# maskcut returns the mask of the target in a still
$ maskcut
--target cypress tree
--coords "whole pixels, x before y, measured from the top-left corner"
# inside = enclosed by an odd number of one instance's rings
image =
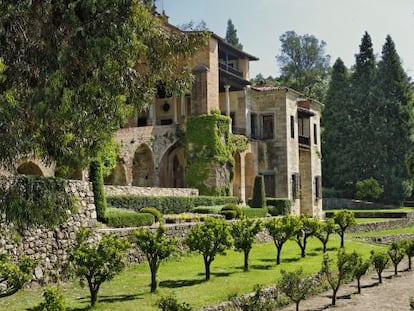
[[[103,177],[102,170],[102,162],[96,158],[95,160],[91,161],[90,166],[90,178],[92,185],[94,196],[94,201],[96,209],[97,215],[97,219],[100,221],[105,221],[105,216],[107,204],[104,187]]]
[[[263,175],[257,175],[255,178],[254,183],[253,194],[251,206],[253,208],[262,208],[266,206],[265,189],[264,183],[264,179]]]
[[[373,177],[377,166],[378,148],[376,148],[375,134],[376,130],[375,116],[376,110],[376,104],[374,100],[374,82],[376,70],[376,63],[371,38],[366,31],[361,41],[359,54],[356,55],[356,64],[351,79],[351,98],[348,104],[348,121],[347,134],[349,138],[348,142],[343,150],[343,154],[347,155],[348,170],[345,176],[346,182],[354,184],[358,181]]]
[[[378,65],[378,69],[375,86],[376,84],[375,96],[378,108],[376,111],[377,137],[379,150],[377,152],[379,161],[376,179],[384,186],[384,198],[388,201],[397,201],[402,200],[411,194],[411,185],[406,166],[406,161],[413,149],[411,137],[413,122],[410,112],[412,105],[412,97],[413,93],[410,87],[409,80],[401,65],[400,58],[396,51],[394,42],[388,35],[383,46],[381,59]]]
[[[324,129],[322,133],[322,151],[323,157],[322,161],[323,169],[323,184],[327,187],[333,187],[340,190],[345,182],[344,177],[349,169],[347,165],[347,161],[346,156],[343,152],[345,145],[349,143],[346,129],[349,127],[348,117],[349,113],[347,110],[350,97],[350,80],[348,71],[342,60],[338,58],[333,67],[330,81],[325,101],[325,108],[322,117],[322,125]]]
[[[227,24],[227,26],[225,40],[232,45],[240,50],[243,49],[243,45],[240,43],[237,35],[237,31],[235,28],[234,24],[233,24],[231,19],[228,19]]]

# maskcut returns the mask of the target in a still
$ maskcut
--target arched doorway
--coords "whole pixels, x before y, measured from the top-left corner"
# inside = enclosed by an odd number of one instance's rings
[[[122,186],[126,186],[127,185],[125,168],[124,167],[120,162],[117,162],[116,166],[113,168],[111,173],[109,176],[105,178],[105,184]]]
[[[252,198],[253,187],[255,175],[254,162],[254,157],[252,153],[247,153],[245,156],[245,194],[246,198],[245,199],[247,203],[248,198]]]
[[[241,198],[241,158],[239,153],[236,153],[234,156],[235,163],[234,170],[233,189],[233,196],[234,196],[240,199],[238,200],[244,201],[244,198]]]
[[[38,165],[31,161],[26,161],[19,165],[17,169],[18,174],[29,175],[44,176],[44,174],[41,169]]]
[[[138,147],[135,152],[133,160],[132,171],[132,185],[142,187],[150,187],[154,186],[154,165],[153,156],[151,151],[147,145],[143,144]]]
[[[162,158],[160,165],[160,187],[178,188],[182,188],[185,186],[184,181],[184,166],[185,152],[184,148],[180,147],[173,146],[166,152]]]

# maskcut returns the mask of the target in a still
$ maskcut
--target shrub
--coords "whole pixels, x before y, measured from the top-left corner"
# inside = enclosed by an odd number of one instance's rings
[[[235,218],[240,218],[242,215],[242,210],[237,204],[229,203],[225,205],[224,205],[222,209],[221,208],[221,212],[226,211],[234,211],[235,213]]]
[[[262,208],[258,208],[242,207],[242,211],[244,216],[248,218],[257,218],[266,217],[268,214],[268,210],[266,207]]]
[[[36,263],[32,260],[25,256],[17,263],[12,262],[9,257],[5,254],[0,254],[0,298],[12,295],[22,288],[22,287],[32,279],[33,274]]]
[[[267,198],[266,200],[266,204],[268,208],[269,212],[272,216],[287,215],[291,214],[291,209],[292,203],[290,199],[286,198]]]
[[[221,205],[217,205],[219,206],[200,206],[193,208],[191,212],[195,213],[204,214],[219,214],[221,210],[224,207]]]
[[[98,160],[95,160],[90,163],[90,179],[92,183],[94,197],[94,201],[96,209],[97,215],[97,219],[100,221],[104,221],[107,207],[107,203],[104,190],[104,184],[102,170],[102,162]]]
[[[138,212],[143,213],[148,213],[153,215],[155,219],[155,222],[160,222],[158,221],[162,220],[162,213],[157,209],[153,207],[147,207],[143,208]]]
[[[264,177],[261,175],[257,175],[255,178],[254,182],[253,195],[251,205],[252,208],[262,208],[267,205],[266,204],[265,195],[264,181]]]
[[[356,197],[357,199],[366,200],[373,200],[378,199],[380,195],[384,192],[383,187],[379,184],[377,180],[371,177],[371,178],[356,182]]]
[[[57,288],[47,287],[43,293],[43,296],[44,300],[40,305],[38,310],[41,311],[65,311],[66,309],[66,304],[63,295],[59,289],[60,288]]]
[[[157,306],[163,311],[190,311],[192,310],[191,306],[187,303],[183,302],[184,303],[178,303],[177,299],[174,297],[170,295],[170,296],[163,297],[157,302]]]
[[[228,203],[237,203],[238,201],[237,197],[225,196],[195,196],[197,197],[192,197],[194,206],[196,207],[199,206],[207,206],[224,205]]]
[[[108,208],[106,214],[106,224],[113,227],[130,227],[149,226],[153,224],[155,220],[154,214],[146,213],[138,213],[134,211],[124,209],[114,208]]]
[[[229,220],[234,219],[237,217],[237,212],[233,210],[223,210],[219,212],[221,213],[220,214],[224,216],[225,218],[225,219]]]

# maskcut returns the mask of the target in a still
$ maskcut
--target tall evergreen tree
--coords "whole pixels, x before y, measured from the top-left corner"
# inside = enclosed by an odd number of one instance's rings
[[[410,112],[412,108],[412,92],[408,78],[402,67],[399,56],[396,51],[394,42],[388,35],[383,46],[381,59],[378,65],[378,71],[375,83],[375,99],[377,106],[375,122],[378,129],[376,139],[379,143],[377,152],[378,156],[378,162],[377,173],[375,177],[384,187],[384,199],[393,201],[400,200],[406,197],[411,193],[411,186],[405,162],[413,150],[411,135],[413,126],[413,120]]]
[[[338,58],[335,63],[332,70],[331,77],[325,101],[325,108],[322,117],[322,125],[324,129],[322,133],[322,151],[323,157],[322,161],[323,169],[323,182],[325,186],[341,189],[346,181],[344,177],[349,169],[347,166],[347,161],[346,156],[343,152],[349,138],[345,130],[349,127],[349,112],[347,111],[350,98],[350,79],[348,71],[342,60]]]
[[[234,24],[233,24],[231,19],[228,19],[227,24],[227,26],[225,40],[232,45],[240,50],[243,49],[243,45],[239,42],[239,39],[237,35],[237,31],[235,28]]]
[[[347,129],[347,135],[349,135],[349,140],[342,152],[348,156],[348,170],[345,177],[347,182],[354,184],[359,180],[367,179],[374,176],[377,169],[377,161],[378,153],[377,143],[375,139],[377,135],[376,122],[375,124],[376,103],[374,99],[374,82],[376,71],[376,64],[371,37],[366,31],[361,42],[359,54],[356,55],[356,64],[351,79],[351,85],[352,89],[350,102],[348,103],[349,115],[349,126]]]

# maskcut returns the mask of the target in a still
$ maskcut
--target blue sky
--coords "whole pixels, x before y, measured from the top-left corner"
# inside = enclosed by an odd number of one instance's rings
[[[192,21],[197,22],[204,20],[210,30],[223,37],[225,36],[227,21],[230,17],[236,27],[239,40],[243,45],[245,51],[260,58],[259,62],[251,62],[251,78],[259,73],[275,76],[279,74],[277,62],[275,56],[280,53],[280,47],[279,36],[289,30],[293,30],[300,35],[311,34],[327,43],[326,51],[331,57],[331,66],[337,57],[341,57],[348,67],[352,66],[356,60],[354,55],[358,52],[361,39],[366,30],[370,34],[374,45],[374,51],[379,59],[386,35],[390,34],[394,41],[404,67],[409,76],[414,77],[414,0],[156,0],[159,11],[163,9],[170,18],[170,24],[179,25]]]

